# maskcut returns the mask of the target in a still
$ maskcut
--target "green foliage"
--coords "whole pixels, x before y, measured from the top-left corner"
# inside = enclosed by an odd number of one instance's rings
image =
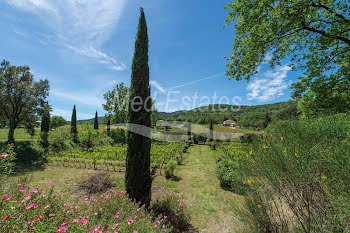
[[[267,55],[272,58],[268,61],[272,69],[284,62],[288,62],[293,69],[302,71],[305,75],[291,86],[294,90],[293,97],[302,101],[300,108],[306,118],[320,114],[339,113],[349,112],[350,96],[349,92],[350,58],[349,50],[350,44],[349,32],[350,20],[350,6],[347,0],[334,1],[328,0],[316,1],[283,1],[275,0],[259,1],[250,0],[246,1],[232,1],[224,7],[230,11],[226,20],[228,26],[233,21],[235,36],[232,55],[228,58],[230,62],[226,73],[237,80],[246,79],[248,80],[257,73],[259,65],[267,61]]]
[[[109,138],[104,136],[103,132],[95,129],[90,125],[87,123],[83,125],[79,131],[79,146],[83,148],[84,149],[88,149],[103,145],[108,145],[112,144],[113,141]]]
[[[25,125],[27,129],[32,129],[31,133],[34,132],[33,126],[38,117],[42,112],[45,104],[45,100],[49,93],[49,84],[48,80],[34,81],[34,78],[30,71],[30,68],[26,66],[12,66],[9,62],[5,60],[1,62],[0,71],[0,103],[1,115],[5,117],[9,126],[8,143],[14,143],[14,130],[20,125]]]
[[[56,128],[56,129],[52,131],[51,130],[49,135],[50,149],[51,151],[56,152],[67,150],[69,148],[71,148],[71,141],[70,134],[71,126],[67,125]]]
[[[125,86],[123,82],[116,84],[116,86],[110,91],[104,94],[104,98],[106,102],[103,105],[104,110],[107,111],[109,116],[112,116],[112,122],[116,124],[119,123],[126,123],[128,118],[127,115],[127,110],[129,98],[129,87]]]
[[[63,126],[67,124],[67,121],[61,116],[52,116],[50,119],[50,129],[55,129],[61,126]]]
[[[140,135],[133,130],[128,131],[128,146],[126,162],[125,185],[126,189],[130,196],[130,198],[140,202],[148,206],[150,204],[152,179],[150,172],[150,159],[151,141],[150,137],[151,117],[152,102],[149,84],[148,48],[148,37],[146,20],[143,8],[141,8],[137,35],[136,38],[134,54],[132,65],[130,93],[128,118],[128,123],[133,124],[129,127],[137,127],[138,124],[147,128],[143,131],[144,135]],[[137,111],[135,108],[134,103],[137,98],[142,102]]]
[[[174,174],[176,167],[176,162],[174,160],[170,160],[170,162],[169,160],[165,166],[164,165],[164,170],[166,178],[168,179],[173,177],[174,175]]]
[[[177,163],[177,165],[181,165],[183,163],[184,157],[183,152],[181,151],[179,151],[178,154],[177,154],[175,159]]]
[[[96,110],[94,121],[94,129],[97,130],[98,130],[99,127],[98,122],[98,114]]]
[[[78,142],[78,138],[77,123],[76,110],[76,106],[74,105],[72,113],[71,122],[71,131],[70,129],[71,138],[75,144],[76,143]]]
[[[125,143],[126,141],[126,133],[124,129],[120,128],[118,128],[110,130],[110,136],[116,144],[117,143]]]
[[[183,153],[186,153],[189,147],[188,144],[184,144],[186,145],[183,145],[182,150]]]
[[[164,223],[171,222],[172,222],[172,226],[174,227],[174,231],[181,232],[186,232],[190,226],[190,222],[191,218],[188,209],[180,199],[172,194],[167,194],[169,195],[164,195],[156,198],[157,201],[152,204],[151,208],[151,212],[153,216],[162,216],[168,220]]]
[[[222,188],[232,191],[238,194],[244,194],[246,188],[246,184],[244,184],[244,180],[241,175],[239,170],[237,161],[233,161],[232,159],[227,158],[223,158],[218,163],[215,171],[217,176],[220,181],[220,184]]]
[[[191,126],[191,122],[187,122],[187,128],[188,140],[191,140],[192,139]]]
[[[4,152],[0,152],[0,177],[3,176],[7,176],[12,174],[13,173],[13,169],[15,165],[15,163],[14,163],[16,155],[14,151],[14,146],[10,144],[6,149]]]
[[[251,199],[251,203],[259,203],[267,212],[265,223],[254,222],[262,227],[270,225],[279,231],[328,232],[346,232],[350,230],[349,207],[350,185],[350,143],[349,139],[350,125],[350,118],[339,115],[326,117],[310,121],[281,122],[268,128],[268,136],[253,141],[251,153],[247,153],[247,159],[239,161],[239,169],[243,175],[251,180],[247,197]],[[283,214],[275,212],[282,209],[286,212]],[[289,216],[285,213],[293,213],[293,216]],[[251,182],[254,178],[255,182]]]

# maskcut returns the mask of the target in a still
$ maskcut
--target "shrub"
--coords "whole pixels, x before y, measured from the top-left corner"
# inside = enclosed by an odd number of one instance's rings
[[[187,208],[181,200],[172,194],[168,194],[168,195],[156,197],[156,201],[154,201],[151,206],[151,212],[153,216],[162,216],[163,219],[167,219],[165,221],[166,224],[170,223],[174,228],[173,232],[186,232],[186,230],[189,230],[190,223],[190,215]]]
[[[5,151],[0,153],[0,176],[6,175],[10,175],[13,173],[13,169],[15,165],[14,161],[15,159],[15,154],[13,145],[9,145],[6,149]]]
[[[198,139],[197,135],[194,135],[193,138],[193,142],[194,144],[198,144]]]
[[[180,150],[176,156],[176,159],[177,165],[181,165],[184,159],[183,152],[181,151]]]
[[[114,143],[125,143],[126,139],[126,135],[125,130],[120,128],[115,128],[117,129],[111,129],[110,132],[110,137],[113,139]]]
[[[170,160],[164,167],[164,169],[165,175],[167,179],[172,177],[174,176],[174,172],[176,167],[176,162],[174,160]]]
[[[97,147],[97,146],[110,145],[112,144],[112,140],[108,140],[110,139],[104,135],[102,131],[96,130],[94,129],[92,125],[86,124],[84,125],[83,125],[79,131],[78,135],[79,137],[79,144],[82,148],[87,149]]]
[[[41,143],[34,142],[25,141],[21,142],[15,142],[14,150],[16,158],[16,165],[35,165],[35,164],[44,162],[44,151],[40,144]]]
[[[51,151],[56,152],[62,151],[72,147],[70,137],[70,133],[71,127],[68,125],[64,126],[58,127],[54,130],[50,131],[49,135],[49,139],[50,147]]]
[[[189,147],[186,143],[184,146],[183,144],[182,151],[184,153],[186,153]]]
[[[248,133],[246,134],[245,134],[241,136],[240,137],[240,142],[243,143],[252,143],[253,141],[253,139],[257,138],[257,135],[256,134]]]
[[[237,162],[230,159],[224,157],[217,163],[216,170],[216,174],[220,182],[221,187],[227,190],[229,190],[238,194],[244,194],[246,189],[246,184],[244,184],[244,179],[241,174],[239,168],[239,166]]]
[[[278,215],[277,211],[282,209],[290,214],[289,220],[293,220],[286,226],[277,224],[284,221],[269,221],[277,231],[332,232],[346,232],[350,230],[350,208],[348,204],[350,200],[350,145],[349,140],[350,118],[342,116],[332,116],[309,121],[281,122],[269,128],[267,136],[252,141],[253,153],[250,155],[253,161],[248,167],[241,166],[241,172],[245,171],[247,176],[257,177],[255,184],[250,186],[248,196],[258,201],[265,207],[270,218]],[[258,222],[254,224],[262,224]]]
[[[53,195],[53,187],[50,186],[49,191],[44,193],[40,187],[35,188],[30,185],[26,185],[23,183],[19,183],[15,186],[3,193],[3,199],[1,203],[0,214],[1,219],[0,232],[98,232],[105,231],[114,232],[164,232],[162,231],[171,232],[174,228],[171,221],[165,216],[150,215],[145,208],[137,203],[131,202],[125,191],[119,191],[113,190],[95,197],[82,199],[85,201],[72,204],[66,202],[58,196]],[[175,220],[181,218],[181,214],[178,212],[173,215]]]

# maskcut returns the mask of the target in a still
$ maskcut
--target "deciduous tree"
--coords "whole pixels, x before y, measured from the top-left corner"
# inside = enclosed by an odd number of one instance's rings
[[[35,122],[38,118],[38,116],[42,115],[46,97],[49,95],[49,83],[47,79],[38,81],[34,81],[34,78],[28,66],[14,66],[9,64],[11,63],[5,60],[1,62],[0,71],[0,109],[3,115],[6,119],[9,125],[8,142],[10,143],[14,143],[14,133],[16,128],[20,125],[24,125],[28,128],[33,129]]]

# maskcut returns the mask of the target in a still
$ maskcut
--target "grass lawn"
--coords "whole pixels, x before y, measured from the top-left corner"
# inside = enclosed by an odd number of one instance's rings
[[[39,134],[40,128],[35,128],[35,134],[33,137],[26,133],[25,129],[23,128],[17,128],[15,131],[15,136],[14,136],[16,141],[27,140],[25,141],[31,140],[35,140],[39,139]],[[7,128],[1,128],[0,131],[0,141],[7,141],[8,137],[8,133],[9,129]]]
[[[180,179],[178,181],[168,180],[163,176],[157,176],[153,182],[153,196],[168,193],[172,193],[178,195],[189,208],[192,218],[191,223],[198,232],[238,232],[244,225],[240,222],[234,209],[242,205],[244,201],[243,197],[220,188],[219,182],[215,175],[215,158],[219,155],[219,151],[212,151],[208,146],[191,146],[188,153],[185,153],[185,159],[184,164],[177,167],[175,175]],[[55,184],[55,193],[64,197],[70,203],[81,202],[86,194],[78,188],[80,183],[92,174],[98,172],[93,170],[49,166],[45,168],[16,175],[7,180],[6,184],[21,181],[27,179],[29,184],[46,188],[51,184]],[[116,172],[110,172],[112,179],[117,183],[117,189],[124,189],[124,173]]]

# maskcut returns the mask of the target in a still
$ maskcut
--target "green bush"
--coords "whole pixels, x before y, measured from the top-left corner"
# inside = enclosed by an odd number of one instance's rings
[[[105,136],[102,131],[96,130],[95,130],[93,126],[88,124],[84,124],[79,130],[78,137],[79,135],[79,144],[81,148],[88,149],[93,148],[98,146],[109,145],[110,145],[114,142],[110,138]]]
[[[167,179],[173,177],[174,175],[174,174],[176,167],[176,162],[174,160],[170,160],[164,167],[164,169],[165,175]]]
[[[350,231],[350,180],[350,118],[338,115],[307,121],[280,122],[269,128],[267,136],[253,140],[252,146],[251,163],[244,163],[238,167],[248,177],[256,177],[256,182],[250,186],[248,194],[252,202],[257,201],[266,208],[269,218],[267,222],[280,232],[292,231],[315,232],[346,232]],[[282,216],[278,221],[272,220],[277,216],[280,209],[293,215],[288,218]],[[232,169],[236,168],[237,164],[231,164]],[[256,221],[255,225],[262,224]]]
[[[69,125],[58,127],[57,128],[49,132],[49,139],[50,147],[51,151],[56,152],[62,151],[72,147],[72,142],[70,138],[70,126]]]
[[[186,153],[189,147],[186,143],[184,146],[183,144],[182,151],[184,153]]]
[[[244,182],[244,179],[241,174],[239,169],[239,165],[237,162],[230,159],[224,157],[219,160],[216,167],[216,174],[220,182],[221,187],[227,190],[229,190],[238,194],[244,194],[247,186]]]
[[[183,152],[181,151],[180,150],[176,156],[176,159],[177,165],[181,165],[184,159]]]
[[[4,176],[10,175],[13,173],[13,169],[15,165],[14,161],[15,159],[15,154],[13,145],[9,145],[3,152],[0,152],[0,177],[6,175]]]
[[[126,135],[125,130],[120,128],[115,128],[117,129],[111,129],[110,132],[110,137],[113,139],[114,143],[125,143],[126,139]]]

